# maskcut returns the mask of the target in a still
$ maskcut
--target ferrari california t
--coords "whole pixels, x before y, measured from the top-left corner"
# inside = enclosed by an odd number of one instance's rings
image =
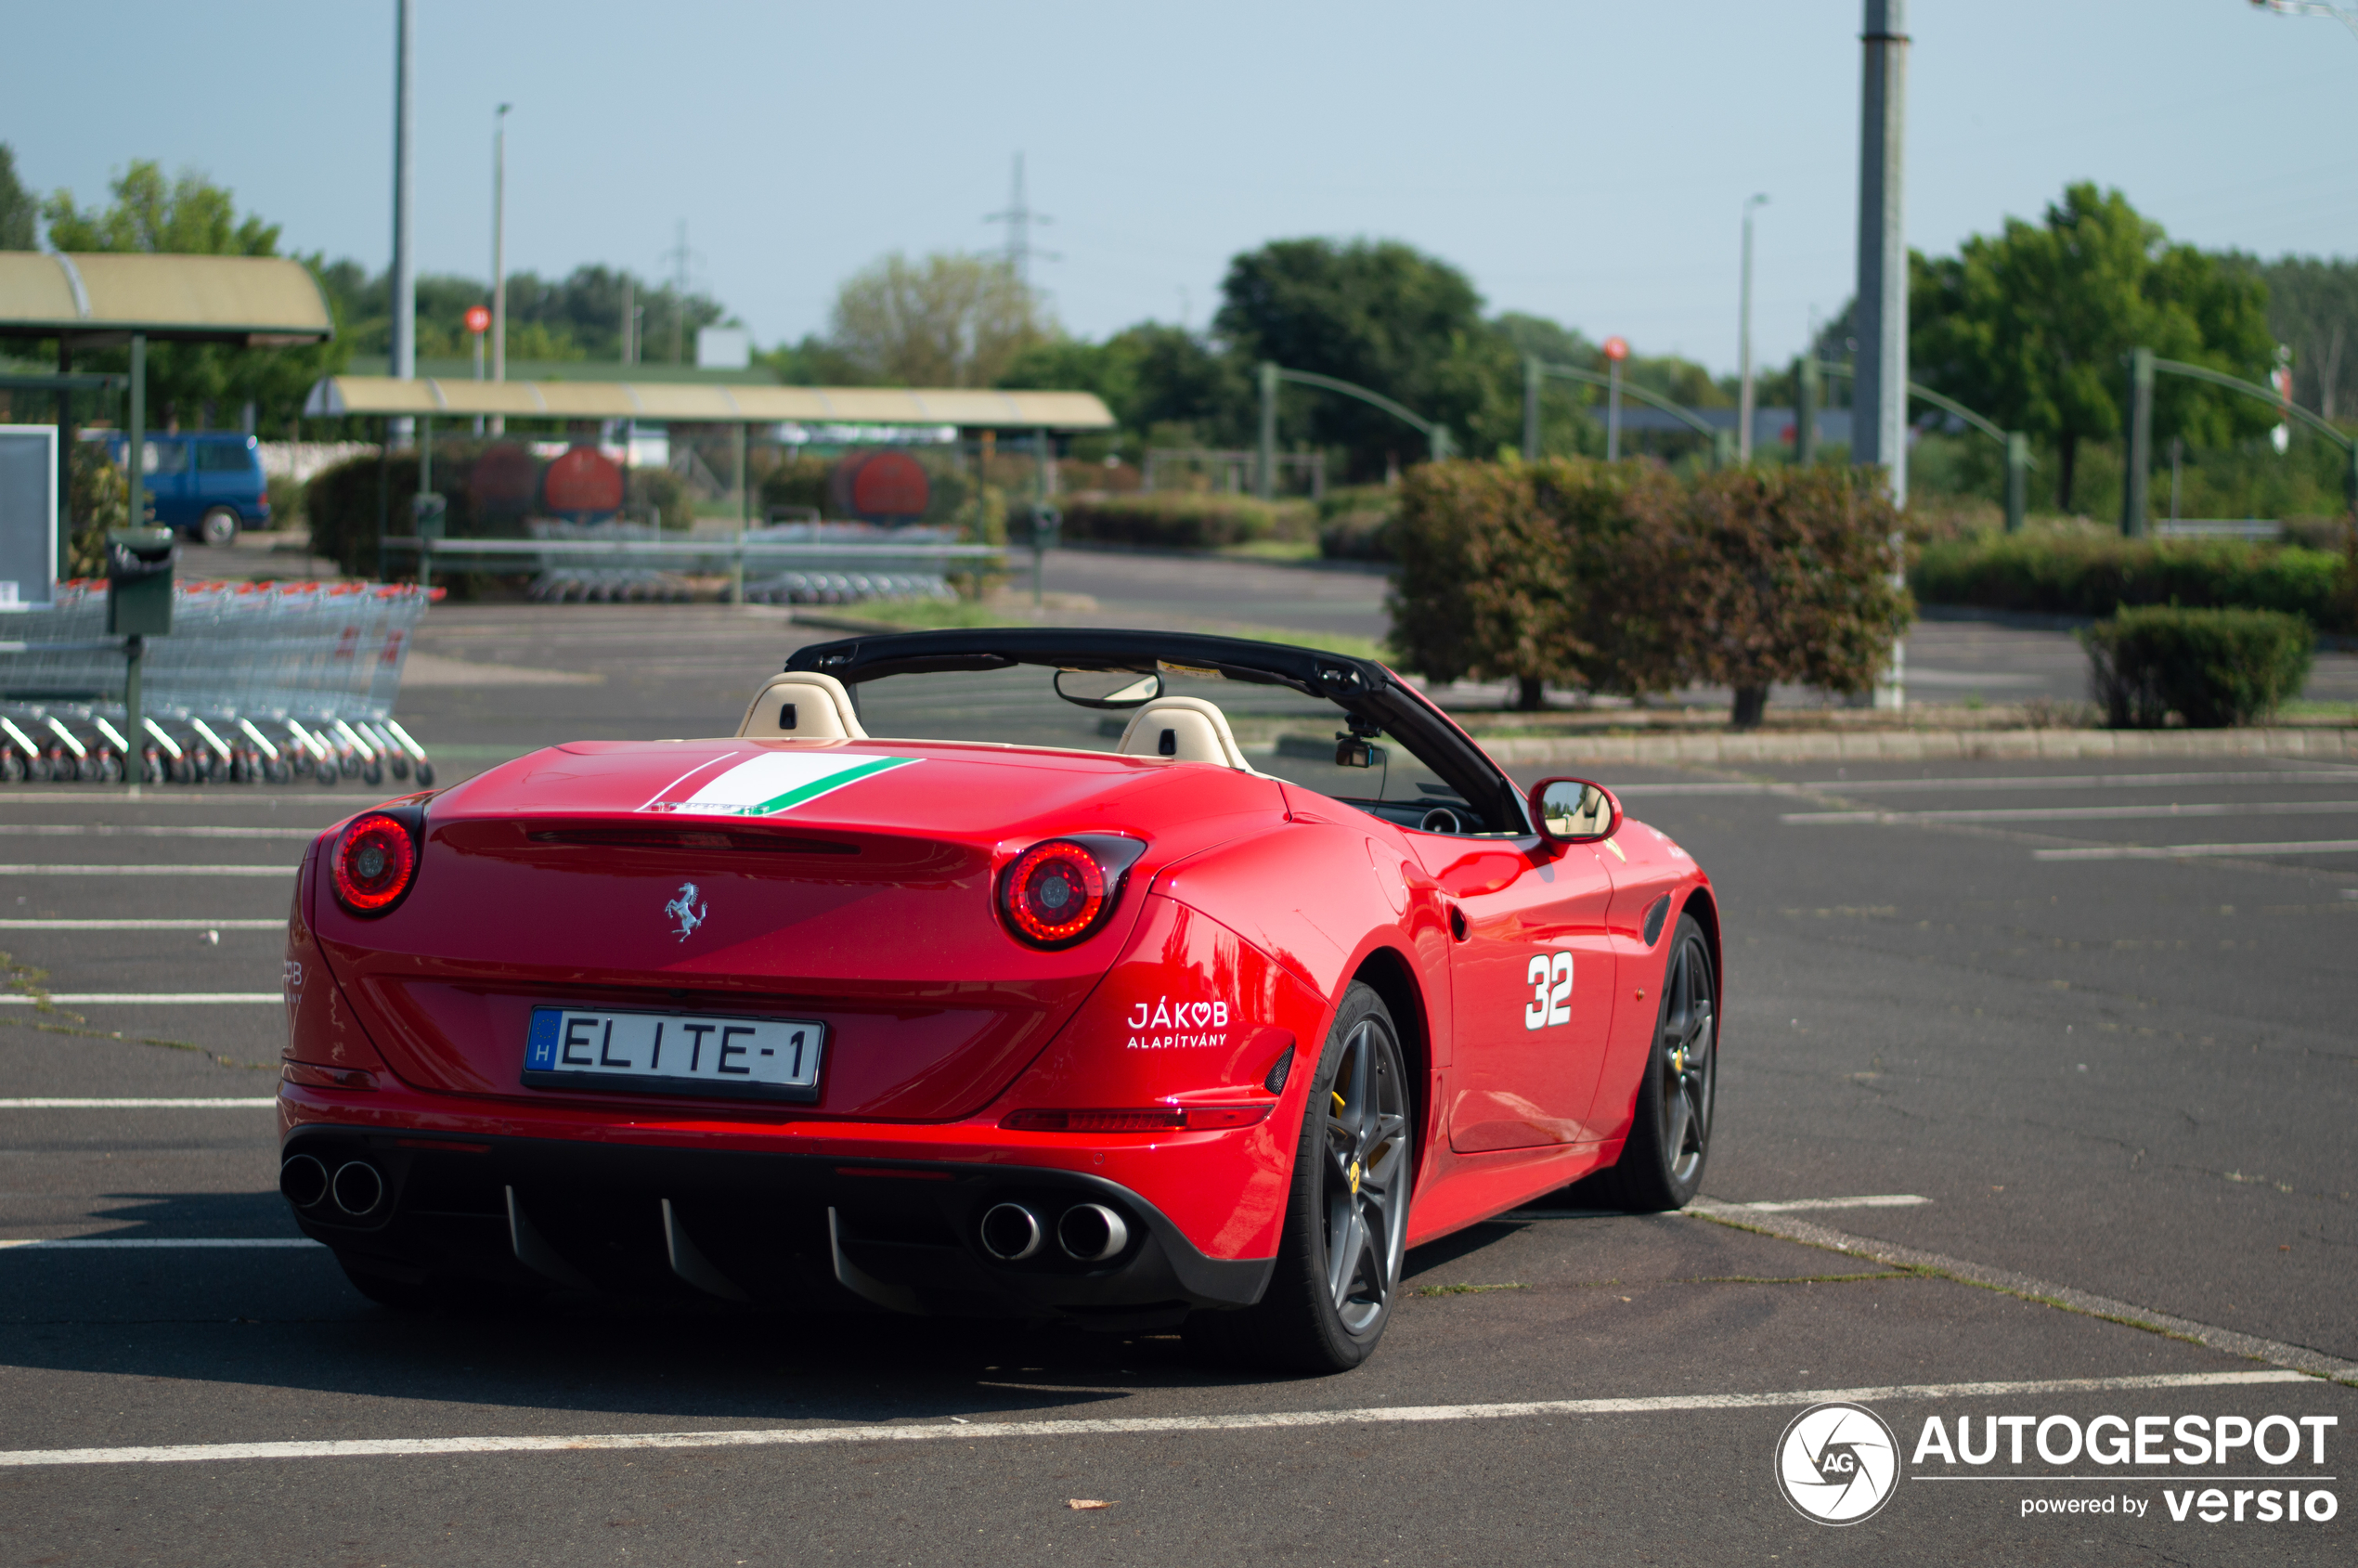
[[[1423,693],[1378,663],[1269,642],[1147,631],[1001,628],[858,637],[801,648],[753,694],[733,736],[568,744],[364,811],[318,836],[303,861],[288,929],[280,1187],[304,1232],[330,1248],[360,1291],[405,1309],[530,1297],[551,1290],[682,1291],[767,1306],[1007,1315],[1119,1331],[1181,1330],[1212,1355],[1319,1372],[1356,1367],[1378,1344],[1401,1289],[1404,1251],[1591,1175],[1632,1210],[1675,1209],[1698,1191],[1714,1119],[1722,936],[1711,884],[1689,855],[1594,782],[1552,778],[1523,791]]]

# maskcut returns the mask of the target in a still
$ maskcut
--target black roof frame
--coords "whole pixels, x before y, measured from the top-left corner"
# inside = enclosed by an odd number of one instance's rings
[[[1495,818],[1504,831],[1526,835],[1530,829],[1522,792],[1490,757],[1420,694],[1380,663],[1293,645],[1190,633],[1091,628],[983,628],[859,636],[800,647],[785,661],[785,670],[829,674],[849,685],[894,675],[1007,668],[1017,666],[1154,672],[1160,664],[1210,671],[1232,680],[1280,686],[1331,702],[1354,718],[1388,732],[1471,803]]]

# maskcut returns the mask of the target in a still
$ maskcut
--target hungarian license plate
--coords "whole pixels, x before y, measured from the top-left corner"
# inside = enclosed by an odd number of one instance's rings
[[[522,1078],[525,1085],[815,1101],[826,1026],[814,1020],[721,1017],[551,1007],[533,1010]]]

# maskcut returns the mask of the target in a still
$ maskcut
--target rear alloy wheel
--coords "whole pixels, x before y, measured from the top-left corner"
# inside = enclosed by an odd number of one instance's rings
[[[203,543],[212,547],[225,547],[234,542],[240,533],[240,524],[237,512],[226,507],[215,507],[202,515],[197,533]]]
[[[1261,1303],[1241,1312],[1196,1314],[1187,1323],[1189,1341],[1221,1360],[1240,1360],[1285,1370],[1320,1374],[1354,1369],[1372,1354],[1384,1329],[1401,1280],[1413,1160],[1412,1101],[1398,1032],[1385,1004],[1373,990],[1355,981],[1346,992],[1309,1092],[1276,1270]]]
[[[1710,952],[1698,921],[1682,914],[1676,927],[1665,965],[1653,1043],[1638,1091],[1630,1133],[1613,1173],[1623,1206],[1636,1212],[1680,1209],[1697,1194],[1707,1158],[1715,1108],[1717,1029],[1715,979]]]

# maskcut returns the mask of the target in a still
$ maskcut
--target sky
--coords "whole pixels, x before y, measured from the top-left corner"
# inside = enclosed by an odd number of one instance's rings
[[[421,270],[489,275],[493,110],[507,101],[510,267],[556,276],[595,261],[666,278],[684,222],[692,282],[736,312],[764,346],[823,330],[837,285],[884,253],[995,249],[1018,150],[1042,227],[1032,272],[1068,331],[1095,338],[1143,319],[1206,326],[1229,257],[1275,238],[1396,238],[1463,267],[1493,310],[1524,310],[1729,372],[1737,363],[1741,210],[1756,192],[1756,356],[1779,363],[1851,294],[1856,270],[1860,0],[1556,0],[1549,4],[1277,3],[854,5],[415,0],[417,242]],[[2075,179],[2117,187],[2178,240],[2274,254],[2358,254],[2358,38],[2330,19],[2275,16],[2242,0],[1908,0],[1908,240],[1931,254],[2041,210]],[[203,171],[283,230],[283,248],[384,265],[390,253],[394,0],[83,4],[9,7],[10,75],[0,123],[26,185],[93,203],[133,158]]]

